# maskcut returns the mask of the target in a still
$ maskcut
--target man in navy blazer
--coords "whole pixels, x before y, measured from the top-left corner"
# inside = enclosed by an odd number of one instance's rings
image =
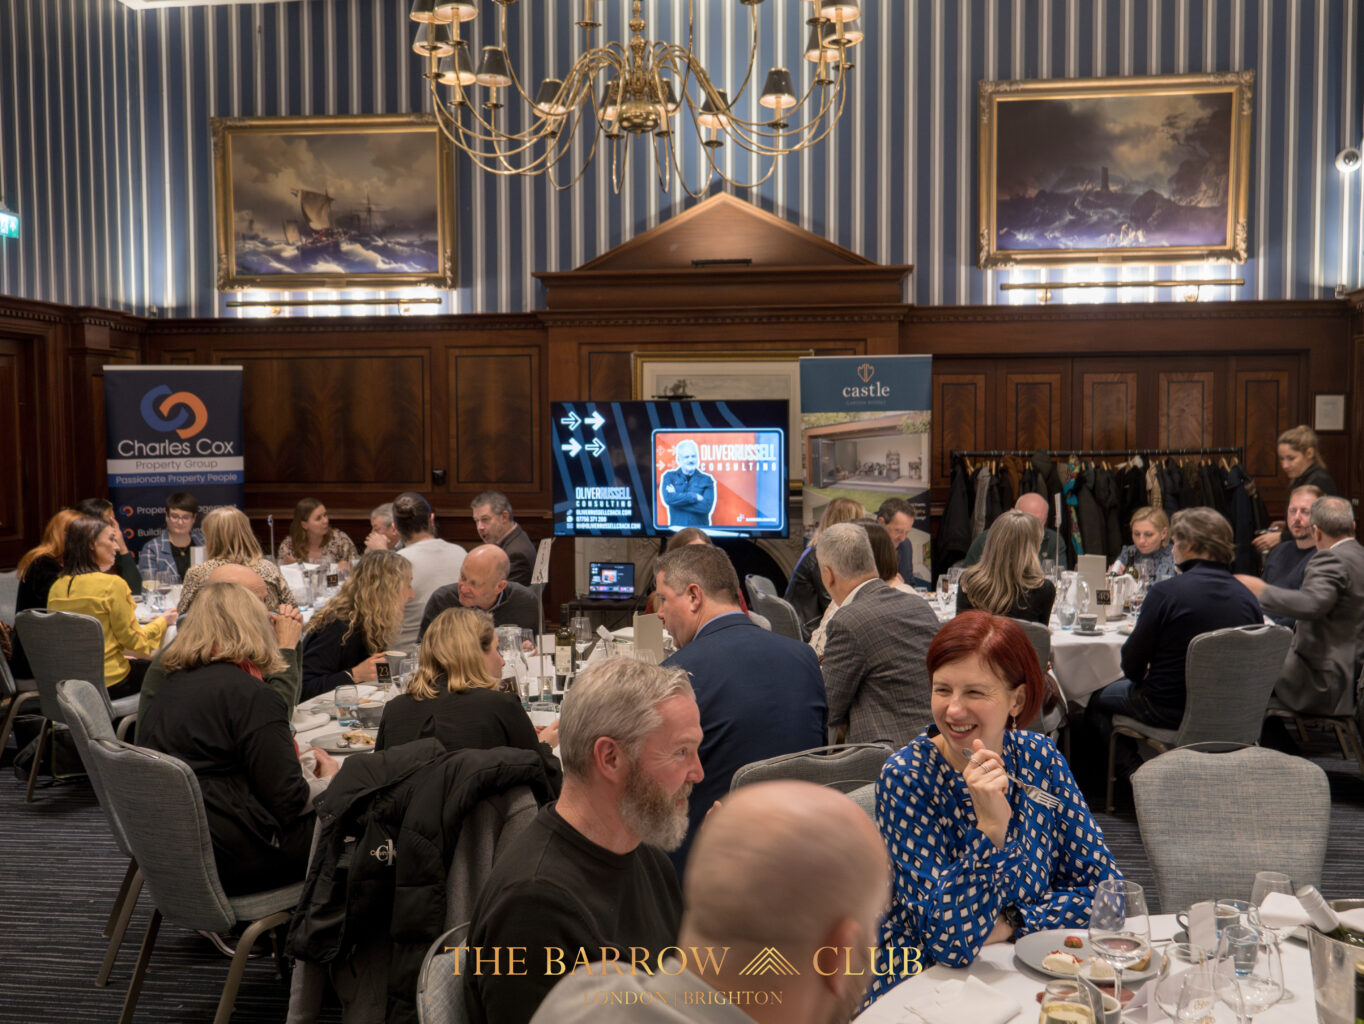
[[[681,876],[690,846],[703,817],[729,789],[733,773],[743,765],[770,757],[823,746],[827,741],[827,700],[817,657],[808,646],[759,627],[740,610],[738,577],[725,551],[709,545],[688,545],[666,554],[657,562],[658,615],[680,650],[664,663],[688,671],[699,707],[703,738],[698,752],[706,776],[691,793],[689,834],[681,847],[670,855]]]

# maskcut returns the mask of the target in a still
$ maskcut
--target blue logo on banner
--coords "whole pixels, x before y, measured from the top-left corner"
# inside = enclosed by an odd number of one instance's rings
[[[183,438],[191,437],[202,431],[207,423],[207,409],[199,396],[187,391],[173,392],[167,385],[160,385],[148,391],[140,401],[140,413],[145,423],[154,430],[164,433],[175,431]],[[179,405],[178,411],[173,419],[164,418],[164,414]],[[189,427],[184,426],[192,416],[194,420]]]

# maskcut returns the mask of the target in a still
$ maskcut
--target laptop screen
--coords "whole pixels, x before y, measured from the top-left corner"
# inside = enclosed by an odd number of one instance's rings
[[[589,586],[588,595],[590,599],[619,600],[630,599],[635,596],[634,567],[633,563],[591,562],[589,568]]]

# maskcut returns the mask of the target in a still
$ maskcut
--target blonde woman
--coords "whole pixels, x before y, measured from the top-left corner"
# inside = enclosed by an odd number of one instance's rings
[[[800,620],[803,635],[808,640],[812,629],[819,624],[830,602],[830,597],[822,581],[814,546],[820,534],[830,526],[866,517],[866,511],[860,503],[850,498],[835,498],[825,507],[819,525],[793,571],[784,596],[794,607]]]
[[[1310,426],[1299,425],[1282,432],[1277,441],[1277,454],[1281,469],[1289,479],[1288,494],[1302,486],[1316,486],[1325,496],[1336,496],[1340,493],[1335,482],[1318,453],[1318,436]],[[1285,522],[1277,521],[1271,524],[1271,529],[1255,538],[1252,545],[1262,553],[1267,552],[1282,542],[1292,539]]]
[[[353,682],[371,683],[377,680],[376,664],[401,628],[404,607],[414,596],[412,585],[412,564],[398,553],[391,551],[371,551],[361,558],[339,591],[308,624],[302,658],[302,700],[333,690],[339,685]]]
[[[1131,535],[1134,543],[1123,548],[1109,570],[1110,574],[1132,572],[1141,579],[1156,582],[1172,577],[1176,573],[1171,546],[1168,541],[1169,533],[1169,521],[1163,510],[1149,506],[1138,509],[1132,516],[1130,522]]]
[[[233,583],[212,583],[199,590],[195,615],[188,618],[161,658],[167,675],[138,725],[138,743],[186,761],[199,780],[221,883],[229,896],[278,888],[304,878],[313,828],[312,797],[338,769],[337,761],[315,749],[316,770],[306,779],[292,740],[285,701],[261,681],[286,666],[264,606],[248,589]]]
[[[438,738],[447,750],[516,747],[540,752],[556,793],[561,781],[561,769],[551,750],[558,738],[557,721],[538,735],[516,695],[498,690],[503,664],[492,619],[485,611],[466,608],[447,608],[434,619],[423,636],[418,667],[406,692],[386,704],[376,741],[379,750],[427,737]]]
[[[248,517],[240,510],[230,505],[212,509],[203,519],[202,528],[206,543],[206,561],[190,568],[184,576],[181,596],[177,609],[180,615],[185,615],[199,590],[207,583],[213,571],[224,564],[238,564],[250,569],[264,581],[266,589],[266,604],[269,611],[277,612],[281,604],[292,605],[294,600],[289,587],[274,564],[265,559],[251,528]]]
[[[1055,597],[1055,585],[1043,574],[1038,556],[1043,536],[1043,525],[1036,517],[1017,509],[1011,509],[1003,514],[991,525],[980,562],[964,571],[960,580],[957,599],[957,612],[975,609],[1047,625]]]

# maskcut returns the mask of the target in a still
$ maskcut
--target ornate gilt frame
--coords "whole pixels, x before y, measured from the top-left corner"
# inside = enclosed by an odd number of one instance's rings
[[[211,120],[214,162],[217,263],[217,290],[232,291],[254,288],[281,290],[338,289],[358,288],[376,289],[423,286],[454,288],[454,168],[452,147],[430,114],[236,118],[215,118]],[[244,135],[371,134],[429,132],[435,152],[435,172],[432,179],[438,240],[438,267],[435,273],[308,273],[252,274],[238,272],[234,226],[235,216],[231,150],[233,138]]]
[[[980,81],[978,93],[978,117],[979,267],[989,269],[1026,265],[1067,265],[1120,263],[1172,264],[1183,263],[1243,263],[1247,258],[1250,141],[1255,71],[1225,73],[1035,81]],[[999,105],[1019,100],[1072,100],[1202,93],[1232,93],[1230,143],[1225,244],[1202,246],[1163,246],[1059,249],[1001,249],[997,247],[997,138]]]

